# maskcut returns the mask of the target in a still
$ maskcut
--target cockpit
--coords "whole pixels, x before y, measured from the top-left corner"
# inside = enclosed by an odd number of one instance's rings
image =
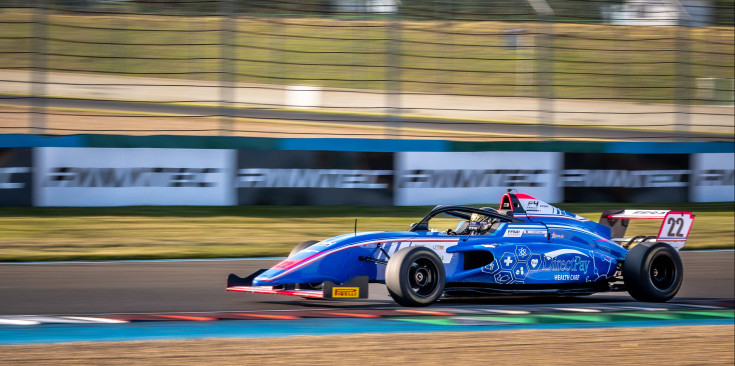
[[[420,222],[413,224],[410,231],[414,232],[423,231],[435,231],[442,232],[448,235],[485,235],[490,234],[499,228],[502,223],[507,222],[521,222],[510,216],[504,215],[489,207],[475,208],[460,206],[435,206]]]

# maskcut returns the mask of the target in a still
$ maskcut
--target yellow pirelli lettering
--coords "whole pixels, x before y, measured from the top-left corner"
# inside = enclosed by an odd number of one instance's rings
[[[359,298],[359,287],[332,287],[332,298]]]

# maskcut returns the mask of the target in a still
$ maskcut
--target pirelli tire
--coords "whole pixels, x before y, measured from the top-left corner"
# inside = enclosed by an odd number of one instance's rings
[[[630,295],[638,301],[649,302],[665,302],[674,297],[681,287],[683,276],[683,265],[678,252],[668,244],[660,242],[644,242],[636,245],[630,250],[623,264],[623,277],[626,288]]]
[[[430,305],[439,299],[444,292],[446,275],[444,266],[438,255],[430,249],[422,247],[408,247],[400,250],[393,255],[388,262],[385,273],[385,281],[389,293],[395,302],[403,306],[412,306],[417,307]]]
[[[296,254],[302,250],[307,248],[319,242],[320,241],[312,240],[309,240],[302,242],[295,246],[291,251],[288,257],[292,257]]]

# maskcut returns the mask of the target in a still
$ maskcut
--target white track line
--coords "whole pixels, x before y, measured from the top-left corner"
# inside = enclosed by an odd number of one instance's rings
[[[67,319],[63,317],[51,316],[39,316],[32,315],[28,316],[20,316],[15,319],[21,320],[32,321],[40,323],[56,324],[60,323],[67,324],[74,324],[91,323],[87,321],[72,319]]]
[[[618,308],[625,309],[634,310],[653,311],[667,311],[670,309],[666,308],[656,308],[646,307],[626,306],[617,306]]]
[[[0,318],[0,324],[11,325],[37,325],[41,323],[37,321],[26,320],[16,319],[12,319]]]
[[[87,317],[67,316],[62,317],[62,318],[82,321],[90,323],[109,323],[113,324],[122,323],[127,323],[130,321],[122,320],[105,318]]]
[[[571,312],[590,313],[597,313],[601,312],[601,310],[589,308],[552,308],[555,310],[566,311]]]
[[[676,305],[691,307],[697,308],[712,309],[717,309],[722,307],[716,306],[704,305],[686,304],[685,304],[680,303]]]
[[[531,313],[530,311],[522,310],[516,310],[496,309],[479,309],[485,312],[489,312],[494,313],[509,315],[526,315]]]

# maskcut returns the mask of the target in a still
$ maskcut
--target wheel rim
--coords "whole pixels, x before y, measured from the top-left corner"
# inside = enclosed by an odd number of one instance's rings
[[[654,287],[660,290],[667,290],[672,286],[675,280],[676,272],[673,260],[667,256],[658,256],[652,261],[649,272],[650,280]]]
[[[408,281],[411,291],[416,295],[422,297],[426,297],[432,294],[435,290],[438,284],[438,268],[429,260],[424,258],[420,258],[411,263],[409,268]]]

